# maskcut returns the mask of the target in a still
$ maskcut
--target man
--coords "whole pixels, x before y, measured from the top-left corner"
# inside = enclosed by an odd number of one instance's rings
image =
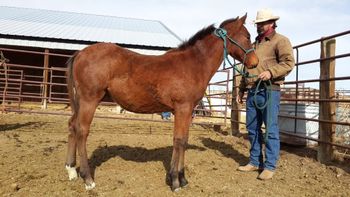
[[[279,136],[278,119],[280,96],[280,85],[282,85],[286,77],[292,70],[295,63],[293,55],[293,50],[289,39],[275,31],[277,26],[276,21],[280,18],[272,14],[271,10],[267,9],[263,9],[257,12],[256,20],[254,22],[257,28],[258,35],[254,44],[255,52],[259,59],[259,63],[256,68],[248,69],[249,76],[243,77],[240,84],[240,90],[237,98],[237,102],[242,103],[242,99],[245,91],[247,91],[246,112],[246,126],[251,146],[250,153],[249,162],[246,166],[241,166],[237,169],[244,172],[264,170],[259,174],[258,179],[265,180],[272,178],[276,168],[276,164],[279,158],[280,144]],[[263,121],[267,130],[265,138],[261,128]],[[265,141],[265,153],[263,156],[262,145]],[[266,103],[268,103],[267,107],[260,109]],[[258,88],[259,81],[261,81]]]

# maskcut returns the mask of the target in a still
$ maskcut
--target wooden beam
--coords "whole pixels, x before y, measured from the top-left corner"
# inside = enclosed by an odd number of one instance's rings
[[[336,121],[336,107],[335,102],[320,102],[319,107],[319,118],[322,120]],[[325,123],[319,122],[319,140],[334,143],[335,139],[336,124]],[[321,143],[318,148],[318,152],[317,159],[322,163],[327,163],[334,159],[335,154],[334,147],[328,144]],[[320,79],[327,79],[335,77],[335,59],[328,59],[320,62]],[[335,88],[335,81],[320,81],[320,99],[336,99]],[[329,40],[325,40],[321,42],[321,58],[323,58],[335,56],[335,51],[336,41],[334,38]]]
[[[241,105],[236,102],[236,98],[238,94],[238,88],[235,88],[239,81],[239,77],[235,77],[235,71],[233,74],[234,79],[231,81],[233,81],[232,90],[232,95],[231,106],[232,104],[231,113],[231,135],[236,135],[240,133],[240,127],[239,129],[240,123],[239,125],[240,117],[240,113]]]
[[[43,97],[42,102],[42,109],[47,109],[47,101],[48,89],[48,85],[47,85],[49,77],[48,78],[49,61],[49,50],[47,49],[45,49],[44,62],[43,78],[43,82],[42,97]]]

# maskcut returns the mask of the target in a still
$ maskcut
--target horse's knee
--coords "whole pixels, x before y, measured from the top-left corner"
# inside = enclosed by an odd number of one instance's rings
[[[85,126],[81,125],[77,128],[77,136],[81,137],[82,138],[86,138],[89,134],[89,126]]]

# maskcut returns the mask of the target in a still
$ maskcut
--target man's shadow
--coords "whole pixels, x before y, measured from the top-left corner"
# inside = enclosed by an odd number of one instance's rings
[[[211,149],[218,151],[223,155],[228,158],[230,158],[234,160],[240,165],[244,165],[249,162],[249,158],[238,151],[231,146],[233,145],[227,144],[224,142],[216,141],[209,138],[202,138],[201,140],[204,146]]]
[[[141,147],[132,147],[125,145],[119,145],[117,146],[99,146],[92,154],[89,160],[89,165],[91,169],[92,177],[94,177],[96,168],[101,165],[108,160],[117,156],[125,160],[129,161],[140,162],[161,161],[166,171],[169,172],[170,168],[171,157],[172,157],[173,146],[169,146],[158,148],[152,149],[148,149]],[[187,150],[192,149],[201,151],[205,151],[207,149],[193,145],[187,145]],[[170,185],[169,181],[166,176],[165,179],[166,184]]]

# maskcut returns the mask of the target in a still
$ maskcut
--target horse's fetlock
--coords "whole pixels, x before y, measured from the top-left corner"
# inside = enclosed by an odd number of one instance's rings
[[[183,146],[187,145],[187,140],[184,138],[174,138],[174,144],[182,145]]]

